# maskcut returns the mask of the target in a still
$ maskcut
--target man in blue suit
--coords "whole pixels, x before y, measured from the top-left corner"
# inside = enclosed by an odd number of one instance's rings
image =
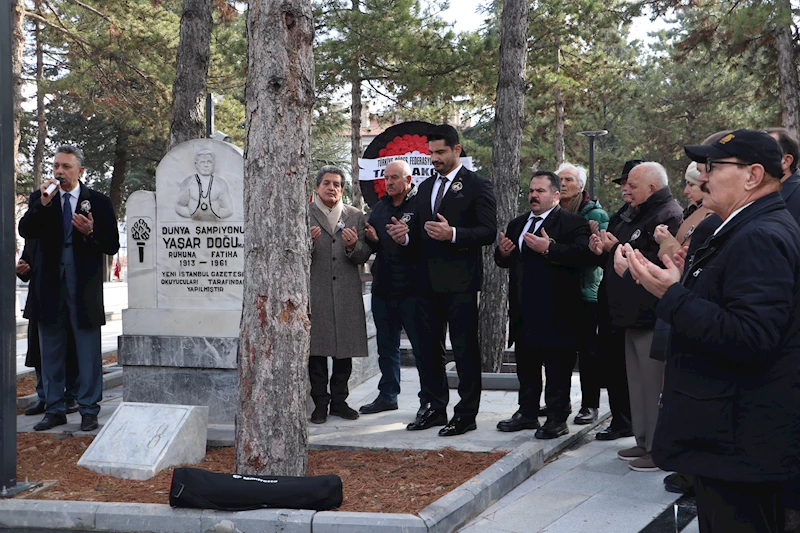
[[[79,379],[78,406],[82,417],[80,430],[91,431],[98,428],[97,418],[102,392],[101,327],[105,322],[103,299],[103,254],[112,255],[119,250],[119,238],[115,214],[109,197],[87,187],[79,181],[84,170],[82,150],[72,145],[62,145],[57,148],[53,166],[53,178],[31,194],[28,210],[19,223],[19,233],[23,238],[40,240],[30,288],[32,307],[28,309],[30,317],[38,320],[46,410],[45,416],[33,429],[41,431],[66,424],[65,383],[65,365],[68,331],[72,331],[78,356]]]

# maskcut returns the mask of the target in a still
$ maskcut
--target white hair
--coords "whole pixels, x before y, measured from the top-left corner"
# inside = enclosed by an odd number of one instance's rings
[[[388,164],[400,164],[404,177],[412,176],[412,171],[410,166],[405,160],[401,159],[396,159]]]
[[[644,162],[634,167],[649,183],[653,183],[659,186],[659,189],[668,186],[668,175],[664,166],[657,162],[647,161],[649,162]]]
[[[585,168],[581,166],[564,161],[558,168],[555,173],[560,176],[560,173],[564,170],[572,170],[576,171],[578,184],[582,190],[585,186],[587,178],[587,173]]]

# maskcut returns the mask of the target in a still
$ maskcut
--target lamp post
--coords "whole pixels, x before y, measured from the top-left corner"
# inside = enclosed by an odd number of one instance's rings
[[[586,131],[578,132],[578,135],[588,137],[590,142],[590,159],[589,164],[590,170],[589,185],[589,191],[590,199],[595,200],[594,185],[594,145],[596,137],[603,136],[608,134],[608,130],[592,130],[590,131]]]

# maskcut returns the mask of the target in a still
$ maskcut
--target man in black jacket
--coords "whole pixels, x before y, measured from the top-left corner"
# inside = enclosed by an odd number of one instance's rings
[[[581,289],[583,269],[594,260],[588,247],[590,231],[589,224],[583,216],[568,212],[559,206],[561,183],[559,176],[551,172],[538,171],[533,174],[529,189],[530,212],[511,220],[496,249],[494,257],[497,266],[509,269],[509,311],[510,325],[509,345],[514,343],[518,377],[520,382],[519,409],[509,419],[498,422],[497,429],[509,432],[536,428],[535,438],[552,439],[569,433],[566,422],[570,412],[570,394],[572,370],[576,361],[578,340],[574,334],[572,319],[580,314],[583,304]],[[544,363],[546,374],[545,400],[547,407],[547,420],[540,429],[537,415],[542,388],[541,367]]]
[[[609,310],[614,328],[625,329],[625,353],[633,431],[637,446],[617,452],[620,458],[629,461],[630,468],[637,471],[658,471],[650,454],[658,411],[659,398],[663,374],[663,362],[649,358],[655,323],[654,307],[658,300],[637,284],[625,270],[620,243],[627,243],[654,261],[658,260],[659,246],[654,237],[655,228],[660,224],[666,224],[673,235],[682,222],[682,208],[673,198],[669,189],[666,169],[656,162],[645,162],[630,170],[628,181],[632,199],[631,205],[636,211],[630,222],[618,225],[616,235],[601,231],[601,236],[593,235],[591,240],[594,253],[602,252],[606,263],[605,273]]]
[[[782,151],[775,140],[762,131],[736,130],[710,145],[685,146],[686,155],[703,165],[704,204],[724,219],[721,225],[684,265],[683,273],[665,256],[663,269],[626,246],[625,255],[632,277],[659,299],[656,315],[671,326],[661,407],[652,454],[659,467],[694,474],[700,532],[709,533],[756,531],[772,532],[783,531],[782,482],[800,474],[800,458],[795,449],[800,436],[800,389],[796,370],[800,367],[800,230],[779,195]]]
[[[420,253],[419,273],[420,301],[419,323],[425,326],[420,328],[421,386],[424,396],[430,403],[406,429],[422,430],[439,425],[446,425],[439,432],[440,436],[454,436],[476,429],[475,419],[479,408],[481,388],[481,366],[478,336],[478,294],[482,281],[482,247],[494,243],[497,234],[496,203],[492,183],[462,166],[460,161],[461,147],[456,130],[447,124],[431,128],[427,136],[433,166],[438,175],[427,179],[419,187],[416,212],[410,227],[401,221],[396,222],[387,230],[395,241],[414,246]],[[454,417],[447,423],[446,407],[449,401],[449,392],[445,370],[445,332],[448,325],[459,379],[458,391],[461,401],[454,407]]]
[[[102,365],[100,328],[105,322],[103,299],[103,254],[114,255],[119,248],[119,237],[116,219],[110,199],[80,183],[83,168],[83,152],[73,145],[62,145],[57,148],[53,168],[54,177],[31,194],[27,211],[19,223],[19,234],[26,239],[38,239],[40,248],[30,287],[33,308],[29,310],[30,316],[38,320],[41,345],[43,379],[47,404],[45,418],[33,427],[39,432],[67,423],[64,394],[67,328],[73,331],[77,351],[80,383],[78,399],[82,431],[90,431],[98,428],[97,416],[102,395]],[[51,192],[47,192],[50,185],[57,187]]]
[[[396,243],[388,233],[387,229],[392,223],[392,219],[410,223],[416,211],[416,190],[412,184],[411,169],[406,161],[396,160],[385,167],[384,174],[387,194],[382,197],[371,212],[365,230],[367,242],[377,255],[371,269],[372,277],[372,311],[377,333],[377,341],[381,378],[378,384],[379,395],[374,401],[360,407],[359,413],[369,414],[398,409],[397,398],[400,391],[400,352],[399,347],[401,330],[405,329],[413,350],[416,364],[419,371],[419,344],[416,324],[418,305],[415,259],[408,248]],[[427,401],[420,392],[421,405],[426,405]]]
[[[783,173],[781,177],[781,195],[790,214],[794,217],[796,221],[800,222],[800,171],[798,171],[798,163],[800,163],[800,145],[796,136],[786,128],[777,127],[766,130],[770,136],[778,142],[783,152],[783,156],[781,161]]]

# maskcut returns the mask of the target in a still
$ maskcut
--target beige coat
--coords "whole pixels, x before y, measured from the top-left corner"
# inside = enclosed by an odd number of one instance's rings
[[[310,277],[311,289],[310,301],[311,311],[310,356],[330,356],[336,358],[366,357],[368,353],[366,323],[358,265],[366,263],[372,253],[365,240],[364,231],[365,227],[364,214],[352,206],[344,205],[340,221],[347,227],[356,227],[359,239],[353,251],[348,255],[339,227],[332,236],[325,216],[313,202],[309,208],[310,217],[309,226],[319,226],[323,232],[313,245]]]
[[[686,219],[682,223],[674,237],[670,237],[660,244],[659,257],[668,254],[670,258],[683,246],[688,246],[691,241],[692,235],[697,227],[705,218],[713,213],[710,209],[701,206],[697,209]]]

